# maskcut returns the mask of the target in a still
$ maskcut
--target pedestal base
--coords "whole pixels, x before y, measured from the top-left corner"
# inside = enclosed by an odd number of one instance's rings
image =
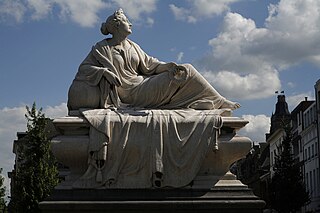
[[[156,212],[167,212],[210,212],[237,213],[241,212],[246,213],[251,213],[262,212],[265,203],[253,194],[251,190],[245,187],[216,187],[210,190],[196,189],[132,189],[128,190],[120,189],[104,190],[106,189],[82,190],[55,190],[49,200],[39,203],[43,213],[64,212],[75,212],[79,213],[86,212]]]

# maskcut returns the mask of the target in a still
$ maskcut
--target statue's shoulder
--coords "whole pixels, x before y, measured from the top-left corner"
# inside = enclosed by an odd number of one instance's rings
[[[135,42],[129,39],[126,40],[132,45],[138,48],[140,48],[140,46]]]
[[[96,48],[100,48],[103,47],[108,48],[109,46],[107,39],[104,39],[98,42],[94,45]]]
[[[142,51],[141,47],[136,43],[133,41],[129,39],[127,39],[128,42],[134,47],[135,47],[136,50]]]

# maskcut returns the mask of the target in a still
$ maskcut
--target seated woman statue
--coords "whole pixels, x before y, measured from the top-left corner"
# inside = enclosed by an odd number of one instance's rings
[[[132,25],[124,14],[121,8],[112,15],[107,18],[106,22],[102,23],[101,30],[102,34],[106,35],[111,34],[113,37],[104,39],[96,44],[82,63],[69,90],[68,99],[68,106],[69,110],[76,110],[80,108],[88,108],[129,107],[159,109],[174,109],[189,108],[207,110],[223,108],[233,109],[240,108],[239,104],[228,100],[219,94],[192,65],[188,64],[179,65],[173,62],[165,63],[147,55],[137,44],[127,38],[132,32]]]

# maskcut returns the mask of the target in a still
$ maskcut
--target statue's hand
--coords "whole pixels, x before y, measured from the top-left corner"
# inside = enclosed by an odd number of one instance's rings
[[[184,81],[182,80],[186,80],[188,73],[187,75],[187,71],[186,67],[185,67],[182,65],[176,65],[173,69],[173,74],[174,78],[180,81],[180,80]]]
[[[121,82],[119,78],[114,74],[113,73],[108,71],[104,71],[103,75],[106,79],[111,85],[120,86],[121,86]]]

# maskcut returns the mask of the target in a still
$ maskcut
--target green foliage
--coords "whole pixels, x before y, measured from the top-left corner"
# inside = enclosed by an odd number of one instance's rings
[[[310,201],[310,196],[306,189],[303,179],[302,173],[298,165],[294,161],[293,155],[291,151],[291,145],[292,139],[291,128],[286,125],[284,129],[286,134],[286,135],[283,141],[278,149],[279,153],[275,158],[275,162],[274,169],[275,173],[271,180],[270,189],[271,193],[270,195],[271,207],[276,210],[280,213],[286,213],[299,211],[298,210]]]
[[[49,121],[42,112],[42,109],[38,110],[37,111],[35,103],[34,103],[31,109],[26,106],[27,112],[25,116],[27,120],[27,134],[25,142],[22,146],[19,146],[18,166],[15,169],[14,179],[15,183],[12,192],[10,206],[10,210],[13,212],[40,212],[38,205],[40,202],[50,195],[51,191],[58,182],[58,173],[53,156],[50,150],[50,141],[47,137],[48,133],[46,126]]]
[[[2,172],[2,168],[0,168],[0,211],[3,211],[3,213],[6,208],[5,195],[5,193],[6,189],[4,185],[4,178],[1,174]]]

